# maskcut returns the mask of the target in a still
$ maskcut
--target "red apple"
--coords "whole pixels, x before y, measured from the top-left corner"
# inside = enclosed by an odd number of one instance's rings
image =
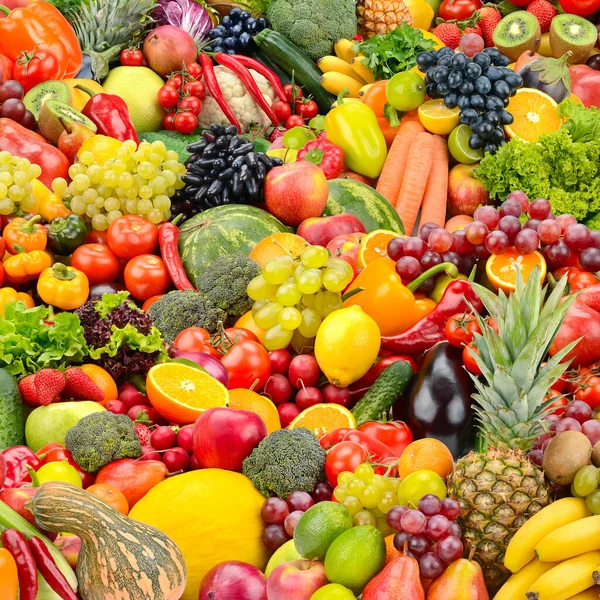
[[[365,234],[362,233],[351,233],[349,234],[339,235],[332,239],[327,245],[327,249],[332,257],[340,258],[346,261],[353,267],[355,272],[358,268],[358,255],[360,247],[360,243]]]
[[[449,174],[448,185],[448,212],[450,216],[461,215],[467,215],[472,216],[476,208],[489,202],[489,195],[482,182],[473,177],[473,172],[478,165],[459,164],[452,168]]]
[[[77,536],[69,535],[71,536],[59,536],[54,542],[63,556],[64,556],[71,567],[75,570],[81,547],[81,539]]]
[[[311,596],[320,588],[329,583],[326,576],[323,563],[303,559],[284,563],[274,569],[267,580],[267,595],[269,600],[310,600]]]
[[[193,449],[194,455],[203,468],[218,468],[241,472],[243,461],[268,433],[265,423],[257,414],[249,411],[224,408],[212,408],[205,411],[195,422],[193,436]]]
[[[328,185],[325,176],[320,168],[307,161],[286,164],[272,169],[266,176],[264,188],[265,201],[268,211],[287,225],[298,227],[306,219],[320,216],[325,208],[328,196]]]
[[[342,214],[332,216],[311,218],[307,219],[300,224],[297,231],[297,235],[301,236],[312,245],[316,245],[327,246],[331,240],[338,236],[355,233],[366,233],[366,229],[360,220],[356,216],[349,214]]]
[[[23,487],[21,488],[6,488],[0,492],[0,500],[7,505],[35,527],[38,527],[36,522],[34,516],[27,506],[39,488],[31,487]],[[50,532],[40,529],[46,536],[53,540],[59,535],[54,532]]]

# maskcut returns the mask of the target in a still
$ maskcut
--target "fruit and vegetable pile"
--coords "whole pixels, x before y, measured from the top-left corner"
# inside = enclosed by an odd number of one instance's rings
[[[588,600],[600,598],[600,0],[241,0],[4,0],[0,17],[0,600]]]

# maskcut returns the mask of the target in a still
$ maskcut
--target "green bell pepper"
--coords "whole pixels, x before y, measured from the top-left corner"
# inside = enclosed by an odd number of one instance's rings
[[[71,214],[66,217],[55,217],[51,222],[48,228],[48,248],[57,255],[64,256],[69,256],[79,247],[84,244],[88,234],[85,222],[79,215]]]

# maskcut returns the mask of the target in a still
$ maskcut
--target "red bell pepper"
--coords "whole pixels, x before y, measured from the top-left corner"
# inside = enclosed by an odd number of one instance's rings
[[[359,427],[359,431],[363,432],[387,446],[393,452],[395,456],[400,457],[405,449],[413,440],[413,434],[407,424],[401,421],[396,421],[384,423],[372,421],[363,424]]]
[[[303,148],[299,150],[297,157],[297,161],[305,161],[310,162],[318,166],[323,172],[327,180],[336,179],[340,174],[344,167],[344,152],[342,148],[331,142],[324,137],[319,136],[317,139],[309,141]]]
[[[31,467],[36,471],[42,466],[42,460],[32,450],[25,446],[16,446],[4,450],[2,454],[6,462],[6,476],[4,480],[3,489],[20,487],[31,482],[31,478],[27,466]]]
[[[586,65],[575,65],[568,70],[571,78],[572,89],[572,93],[576,95],[587,108],[592,106],[600,108],[600,72]]]
[[[349,428],[339,428],[320,438],[319,442],[322,447],[327,450],[336,444],[342,441],[344,437],[348,432],[353,430]]]

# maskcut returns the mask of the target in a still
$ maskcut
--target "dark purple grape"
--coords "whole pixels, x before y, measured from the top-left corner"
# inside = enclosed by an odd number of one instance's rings
[[[463,544],[459,538],[452,536],[448,536],[439,542],[436,547],[436,551],[438,555],[444,562],[448,564],[457,560],[462,556],[463,550]]]
[[[411,281],[417,277],[421,272],[421,266],[419,260],[411,256],[404,256],[397,261],[395,269],[397,273],[403,281]]]
[[[320,482],[316,484],[316,485],[311,495],[315,503],[326,501],[330,501],[333,493],[333,489],[328,482]]]
[[[279,524],[271,524],[266,527],[263,532],[262,537],[264,545],[270,550],[275,551],[290,539],[283,525]]]
[[[573,418],[582,424],[592,418],[593,412],[591,407],[587,403],[580,400],[573,400],[568,404],[564,414],[566,418]]]
[[[443,562],[435,552],[429,552],[420,557],[419,562],[420,573],[423,578],[430,579],[436,579],[441,576],[445,568]]]
[[[433,494],[426,494],[420,499],[418,504],[418,508],[422,513],[428,517],[431,517],[440,513],[442,506],[442,501],[438,497]]]
[[[424,534],[418,534],[412,536],[409,541],[408,545],[409,551],[417,557],[417,558],[422,556],[431,549],[431,542],[428,537]]]
[[[543,462],[544,453],[539,449],[533,449],[535,450],[531,450],[528,454],[528,458],[535,464],[541,467]]]
[[[538,219],[530,219],[523,224],[523,229],[532,229],[536,231],[538,230],[538,228],[542,221]]]
[[[10,98],[3,102],[0,108],[0,117],[7,118],[12,120],[18,123],[24,118],[27,110],[22,100],[14,98]]]
[[[411,535],[402,531],[395,534],[393,541],[395,548],[400,551],[404,551],[405,544],[407,544],[411,537]]]
[[[460,503],[456,500],[452,498],[446,498],[442,501],[441,514],[451,521],[456,519],[461,515],[461,510]],[[460,537],[460,532],[458,536]]]
[[[539,240],[538,235],[534,229],[521,229],[516,236],[514,240],[515,247],[520,254],[525,255],[530,254],[537,250],[539,245]]]
[[[582,250],[579,256],[579,261],[583,269],[590,272],[596,272],[600,270],[600,250],[596,247],[589,247],[583,250]]]
[[[508,236],[509,242],[513,242],[516,236],[521,230],[521,224],[517,216],[508,215],[501,218],[498,224],[498,229],[503,232]]]
[[[449,262],[453,264],[458,268],[460,265],[461,261],[461,257],[458,253],[451,251],[449,251],[442,254],[442,258],[443,262]]]
[[[510,241],[508,237],[504,232],[497,230],[490,232],[485,241],[485,245],[488,251],[492,254],[496,255],[500,255],[506,252],[510,245]]]
[[[470,275],[471,272],[476,264],[476,259],[474,253],[469,253],[461,256],[460,264],[458,268],[460,272],[466,275]]]
[[[3,103],[12,98],[22,100],[24,96],[24,89],[22,85],[18,82],[14,80],[8,80],[1,84],[0,85],[0,103]]]
[[[511,199],[507,200],[501,205],[499,213],[501,217],[510,216],[519,217],[522,212],[522,208],[520,203],[516,200]]]
[[[419,230],[419,236],[423,241],[427,242],[429,238],[430,233],[434,230],[441,227],[436,223],[431,222],[427,222],[422,225]]]
[[[477,260],[486,260],[491,254],[487,249],[485,245],[483,244],[478,244],[480,245],[475,245],[474,250],[474,254]]]
[[[423,255],[428,249],[427,243],[419,237],[409,237],[404,240],[404,255],[413,257],[419,260],[421,259]]]
[[[30,130],[35,130],[37,125],[35,117],[31,111],[26,110],[25,115],[21,121],[20,124],[24,127]]]
[[[590,232],[591,240],[590,247],[600,249],[600,231],[598,230],[593,230],[591,231]]]
[[[566,265],[571,255],[569,248],[562,239],[553,244],[548,246],[543,249],[543,254],[548,262],[550,263],[552,270]]]
[[[439,514],[430,518],[427,524],[426,533],[433,541],[438,541],[450,535],[450,520],[443,515]]]
[[[453,240],[452,243],[451,250],[461,255],[464,255],[472,252],[474,247],[472,243],[466,238],[466,230],[463,229],[452,232],[452,236]]]
[[[404,246],[405,238],[398,237],[391,239],[388,244],[387,249],[387,254],[389,258],[395,261],[401,258],[404,254]]]
[[[591,237],[589,228],[581,223],[576,223],[567,228],[564,235],[564,241],[571,250],[582,250],[588,247],[591,242]]]
[[[439,264],[442,262],[442,258],[439,253],[432,250],[427,250],[421,259],[420,264],[422,270],[426,270]]]
[[[530,203],[528,210],[528,215],[533,219],[537,219],[541,220],[546,219],[551,212],[551,205],[549,201],[543,198],[539,198]]]

